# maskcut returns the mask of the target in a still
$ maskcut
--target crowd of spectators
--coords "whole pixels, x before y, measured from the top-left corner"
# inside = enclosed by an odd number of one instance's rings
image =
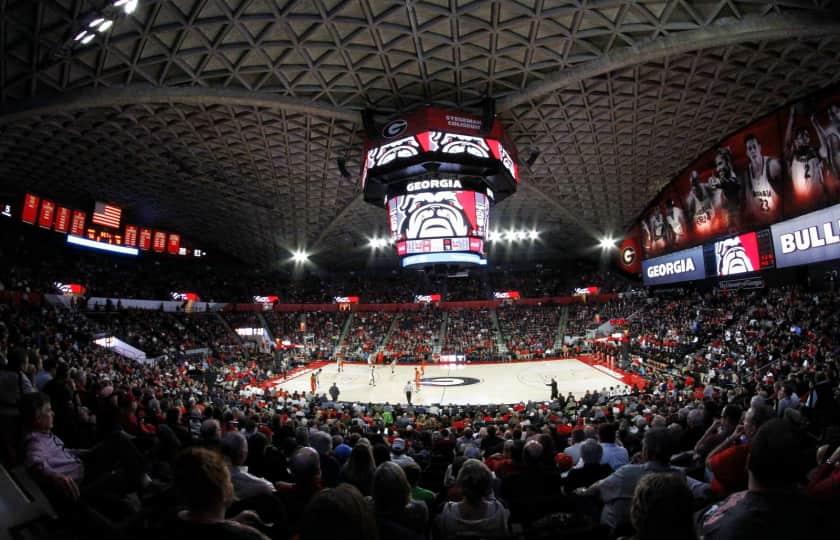
[[[550,305],[542,306],[522,306],[514,304],[503,306],[496,310],[501,334],[508,351],[517,359],[541,358],[552,351],[557,337],[561,310],[559,306]]]
[[[167,347],[183,346],[176,333],[223,332],[209,322],[212,314],[169,314],[120,310],[95,314],[36,303],[0,304],[0,434],[4,466],[24,465],[62,516],[47,535],[60,538],[70,529],[88,537],[99,535],[92,515],[105,517],[108,524],[132,522],[137,536],[265,538],[371,538],[546,537],[676,539],[782,538],[824,536],[837,529],[840,470],[840,294],[791,286],[769,290],[659,295],[622,306],[598,306],[606,319],[632,312],[626,349],[599,343],[597,354],[615,355],[619,368],[642,374],[649,382],[645,389],[603,388],[542,402],[426,407],[335,402],[322,395],[252,391],[277,367],[272,355],[212,354],[200,359],[167,355],[156,363],[140,364],[92,344],[93,335],[107,327],[148,344],[154,337]],[[484,310],[449,311],[444,352],[494,356],[492,312]],[[347,316],[345,312],[300,314],[305,335],[325,349],[336,345]],[[400,315],[411,335],[432,335],[441,312],[432,309]],[[504,333],[535,332],[543,323],[516,323],[517,314],[504,308],[499,315]]]
[[[386,356],[390,359],[395,357],[400,361],[416,361],[429,358],[438,342],[443,313],[435,308],[430,306],[422,310],[402,313],[396,327],[389,337],[385,347]]]
[[[497,333],[492,318],[490,310],[482,309],[476,310],[468,309],[449,311],[446,326],[445,340],[441,350],[441,354],[454,355],[464,355],[468,360],[481,361],[498,359],[499,357],[496,339]]]
[[[348,359],[362,360],[366,361],[369,355],[375,353],[388,333],[395,315],[389,312],[355,312],[350,327],[340,347],[340,352]]]

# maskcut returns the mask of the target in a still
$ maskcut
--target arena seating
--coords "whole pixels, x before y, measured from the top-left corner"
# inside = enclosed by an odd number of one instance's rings
[[[439,337],[440,326],[442,321],[442,313],[432,306],[421,311],[401,313],[397,328],[390,336],[385,346],[386,356],[390,359],[395,357],[399,360],[416,361],[429,357]]]
[[[446,338],[442,348],[442,354],[462,354],[471,360],[492,360],[498,358],[497,335],[491,317],[490,310],[473,310],[463,309],[449,312],[446,333]]]
[[[186,489],[181,475],[186,459],[236,461],[237,431],[249,447],[248,472],[258,477],[269,499],[249,498],[238,501],[234,511],[253,509],[263,518],[256,526],[272,537],[282,538],[314,527],[302,503],[328,496],[319,489],[349,483],[381,504],[382,493],[355,474],[361,438],[371,440],[375,455],[404,467],[418,497],[432,489],[421,521],[403,518],[424,537],[446,503],[459,498],[458,468],[489,467],[496,475],[495,499],[505,506],[522,539],[584,532],[587,538],[604,538],[633,529],[629,522],[615,524],[598,516],[602,504],[616,511],[607,493],[587,485],[642,458],[641,445],[667,439],[673,460],[691,480],[696,499],[687,509],[713,503],[735,492],[728,505],[739,510],[747,478],[737,471],[706,485],[705,469],[722,470],[744,432],[757,445],[771,435],[777,443],[760,449],[786,487],[801,485],[806,506],[798,506],[797,527],[830,527],[828,509],[840,502],[836,464],[840,458],[840,370],[837,361],[840,297],[833,292],[787,287],[759,291],[664,294],[655,298],[627,297],[608,304],[572,306],[573,319],[588,327],[597,312],[603,320],[629,316],[626,355],[620,343],[593,341],[595,355],[613,355],[622,369],[644,376],[650,383],[643,391],[590,390],[581,396],[563,396],[555,402],[404,408],[399,405],[332,403],[323,395],[247,393],[277,368],[273,356],[243,351],[217,314],[119,310],[93,312],[33,303],[18,295],[15,303],[0,303],[0,341],[5,369],[0,370],[3,404],[19,402],[24,409],[35,399],[28,389],[41,387],[52,401],[55,418],[51,431],[71,448],[98,447],[99,457],[131,474],[127,455],[141,455],[146,473],[139,481],[84,490],[75,505],[88,515],[108,515],[107,523],[138,523],[138,531],[166,530],[168,509],[174,506],[170,488]],[[62,516],[48,527],[54,531],[89,530],[92,522],[76,519],[67,510],[76,486],[97,485],[93,467],[77,479],[46,469],[43,456],[32,453],[33,438],[22,447],[23,417],[5,415],[2,440],[3,460],[8,469],[22,463]],[[560,309],[554,306],[513,306],[496,310],[502,337],[509,348],[537,356],[557,330]],[[449,312],[443,354],[465,354],[476,361],[497,356],[491,311],[462,309]],[[302,335],[321,352],[331,354],[348,316],[346,312],[264,313],[274,334]],[[419,312],[404,312],[384,348],[406,360],[426,359],[445,313],[431,306]],[[355,313],[345,348],[365,349],[381,339],[395,314]],[[139,364],[92,344],[93,336],[110,332],[164,355],[156,364]],[[306,445],[320,463],[321,484],[311,484],[305,471]],[[736,425],[747,408],[765,424],[757,431]],[[213,351],[201,360],[177,353],[197,345]],[[654,475],[638,489],[666,489],[667,478]],[[715,508],[699,522],[703,531],[715,531]],[[255,314],[225,315],[229,323],[251,323]],[[134,437],[123,444],[106,436],[116,429]],[[590,455],[608,456],[605,466],[589,465]],[[385,417],[400,419],[385,436]],[[799,495],[790,495],[784,504],[799,504]],[[386,465],[373,482],[385,482]],[[585,468],[568,470],[580,458]],[[822,464],[814,468],[818,446]],[[234,477],[234,491],[245,485]]]
[[[367,360],[368,355],[375,353],[383,341],[390,327],[394,317],[394,313],[376,312],[357,312],[353,316],[349,330],[341,346],[341,353],[348,359]]]
[[[496,311],[503,340],[509,352],[517,358],[525,359],[530,358],[541,358],[549,351],[553,350],[557,335],[560,316],[560,307],[551,305],[547,306],[525,306],[512,305],[502,307]]]

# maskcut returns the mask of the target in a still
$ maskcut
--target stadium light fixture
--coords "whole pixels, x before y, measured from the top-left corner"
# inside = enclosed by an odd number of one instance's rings
[[[614,249],[615,247],[615,239],[611,236],[606,236],[601,239],[599,245],[603,250]]]
[[[85,45],[89,43],[95,38],[95,34],[90,33],[81,40],[81,44]]]
[[[112,4],[116,7],[122,7],[126,15],[130,14],[134,12],[138,6],[138,0],[118,0]]]
[[[539,239],[539,232],[535,230],[531,230],[530,232],[529,230],[528,236],[530,240],[535,240]]]
[[[490,231],[488,237],[488,241],[493,242],[500,241],[502,238],[502,234],[497,231]]]
[[[308,261],[309,254],[302,250],[298,250],[293,253],[292,260],[296,263],[300,264],[304,263]]]
[[[369,245],[373,250],[387,247],[389,241],[385,238],[373,238],[369,240]]]
[[[78,42],[85,38],[88,34],[88,30],[83,30],[77,34],[73,39]]]
[[[96,28],[100,26],[106,19],[105,19],[101,17],[95,19],[89,23],[89,28]]]
[[[113,26],[113,21],[111,20],[105,19],[99,26],[97,30],[98,32],[103,33],[105,32]]]

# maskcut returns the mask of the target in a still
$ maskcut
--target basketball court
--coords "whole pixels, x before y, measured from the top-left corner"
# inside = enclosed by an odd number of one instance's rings
[[[559,392],[565,396],[570,392],[579,397],[589,390],[598,390],[624,384],[618,374],[600,366],[593,367],[577,359],[561,359],[526,362],[479,364],[443,364],[426,366],[420,390],[412,393],[412,404],[449,404],[514,403],[521,401],[544,401],[550,398],[550,377],[557,379]],[[376,366],[375,371],[375,386],[370,385],[370,367],[362,364],[346,364],[340,374],[335,363],[324,365],[319,380],[318,394],[325,393],[335,381],[340,391],[339,401],[405,403],[404,385],[409,381],[414,385],[414,365],[396,366],[392,375],[390,365]],[[285,381],[275,382],[270,388],[290,391],[310,392],[310,370],[305,370]]]

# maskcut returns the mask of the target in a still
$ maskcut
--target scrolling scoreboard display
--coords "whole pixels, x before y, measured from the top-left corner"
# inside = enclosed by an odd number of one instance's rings
[[[366,139],[361,180],[365,201],[387,209],[389,232],[403,267],[439,264],[486,265],[485,243],[492,205],[515,193],[519,180],[519,169],[516,150],[505,133],[499,121],[491,117],[486,119],[437,107],[426,107],[412,113],[395,117]]]

